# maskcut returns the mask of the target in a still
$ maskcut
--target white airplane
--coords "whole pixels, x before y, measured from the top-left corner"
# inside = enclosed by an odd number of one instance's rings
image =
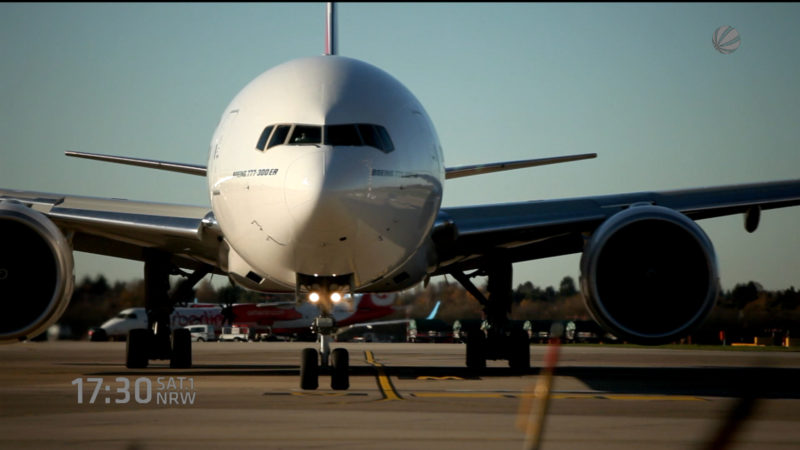
[[[244,87],[224,111],[211,142],[207,166],[72,152],[67,155],[192,174],[207,177],[211,208],[173,205],[0,189],[0,234],[4,239],[0,263],[0,298],[27,298],[14,313],[0,318],[0,340],[13,341],[33,337],[58,319],[66,307],[73,288],[73,250],[144,261],[149,328],[130,331],[125,364],[133,369],[147,366],[150,359],[169,359],[172,367],[192,366],[190,335],[180,330],[170,333],[169,316],[175,302],[186,300],[193,285],[208,273],[226,274],[242,287],[265,292],[295,292],[298,301],[318,302],[322,313],[316,322],[320,350],[304,349],[301,366],[301,388],[316,389],[320,367],[329,368],[333,389],[349,388],[347,350],[330,349],[330,337],[336,326],[329,311],[347,293],[400,291],[436,275],[451,274],[483,304],[489,326],[487,332],[469,334],[465,362],[471,368],[484,368],[487,359],[505,359],[512,368],[526,369],[531,364],[526,336],[508,327],[513,262],[581,252],[581,287],[587,306],[598,323],[623,340],[644,344],[661,344],[680,338],[702,323],[715,304],[719,288],[717,264],[713,246],[695,220],[744,213],[747,232],[757,229],[761,211],[800,204],[800,180],[660,192],[648,192],[518,203],[441,208],[445,179],[596,157],[591,154],[446,168],[434,124],[414,95],[389,73],[362,61],[335,54],[333,6],[328,6],[328,42],[325,55],[292,60],[266,71]],[[488,296],[484,296],[469,280],[475,275],[488,275]],[[169,274],[182,273],[187,279],[173,292],[169,292]]]

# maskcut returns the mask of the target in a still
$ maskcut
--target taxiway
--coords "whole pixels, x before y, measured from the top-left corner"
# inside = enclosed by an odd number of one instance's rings
[[[132,449],[181,448],[397,448],[475,449],[524,447],[525,433],[518,423],[529,419],[524,407],[542,373],[541,366],[547,346],[531,345],[533,369],[522,375],[510,372],[504,363],[490,361],[487,370],[478,376],[464,369],[464,346],[457,344],[408,344],[342,343],[350,351],[351,387],[347,392],[330,390],[328,377],[322,374],[318,391],[300,391],[298,359],[304,343],[194,343],[194,368],[172,371],[166,361],[152,363],[148,369],[130,370],[124,367],[124,343],[53,342],[0,345],[0,448],[109,448]],[[711,351],[564,345],[555,375],[549,411],[542,439],[542,449],[658,449],[709,448],[717,435],[732,449],[797,448],[800,435],[800,352]]]

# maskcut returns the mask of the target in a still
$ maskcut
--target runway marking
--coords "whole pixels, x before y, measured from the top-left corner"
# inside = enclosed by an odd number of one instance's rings
[[[362,396],[368,396],[368,393],[360,392],[267,392],[262,395],[267,396],[286,396],[309,397],[329,397]]]
[[[419,376],[415,379],[420,380],[434,380],[438,381],[447,380],[464,380],[464,378],[456,376]]]
[[[632,401],[708,401],[700,397],[688,396],[623,394],[590,394],[556,393],[551,395],[551,399],[590,399],[609,400]],[[418,398],[534,398],[535,394],[525,393],[489,392],[414,392],[409,395]]]
[[[403,399],[396,390],[391,381],[384,371],[382,364],[375,361],[372,351],[364,351],[366,362],[375,367],[377,371],[376,377],[378,382],[378,386],[380,390],[384,400],[388,401],[395,400],[403,400]]]

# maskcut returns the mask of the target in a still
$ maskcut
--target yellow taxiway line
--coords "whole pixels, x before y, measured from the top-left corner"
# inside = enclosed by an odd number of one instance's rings
[[[366,362],[375,367],[377,371],[377,375],[378,385],[385,400],[389,401],[394,400],[403,400],[403,399],[396,390],[388,376],[386,374],[382,364],[375,361],[373,353],[370,351],[365,351],[365,356]]]

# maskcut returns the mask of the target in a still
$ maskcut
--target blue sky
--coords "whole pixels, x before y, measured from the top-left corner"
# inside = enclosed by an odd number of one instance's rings
[[[518,201],[800,178],[800,87],[800,4],[456,4],[345,4],[339,5],[339,52],[381,67],[405,84],[421,101],[436,125],[448,166],[597,151],[599,159],[447,181],[444,200],[446,206]],[[205,164],[211,135],[225,107],[238,91],[261,72],[290,59],[323,53],[325,4],[0,4],[0,187],[176,203],[208,205],[208,195],[204,178],[63,157],[65,149]],[[800,286],[800,207],[766,212],[755,235],[744,232],[741,215],[698,222],[715,244],[724,288],[755,279],[771,290]],[[579,254],[515,265],[515,284],[529,280],[538,285],[556,285],[564,275],[578,276]],[[104,273],[111,279],[140,279],[142,264],[76,253],[76,275]],[[711,35],[721,25],[732,25],[741,33],[741,47],[729,56],[714,51]]]

